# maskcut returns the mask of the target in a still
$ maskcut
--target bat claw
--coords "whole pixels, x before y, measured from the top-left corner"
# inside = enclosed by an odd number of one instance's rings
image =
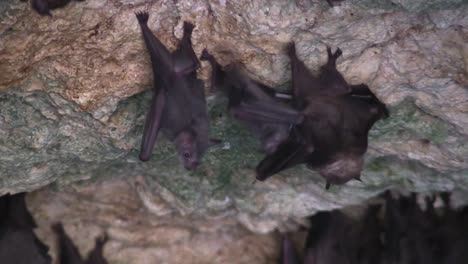
[[[213,56],[208,52],[206,48],[204,48],[201,54],[200,59],[200,60],[205,61],[210,60]]]
[[[184,21],[183,27],[184,33],[185,34],[186,34],[190,35],[195,27],[194,24],[193,24],[189,22]]]
[[[100,245],[102,246],[108,242],[109,238],[108,234],[106,233],[108,232],[104,232],[104,233],[97,237],[96,240],[96,244]]]
[[[140,24],[147,24],[149,17],[149,16],[148,12],[144,11],[138,11],[134,13],[136,14],[134,15],[138,18],[137,19]]]
[[[331,52],[331,48],[332,47],[328,46],[326,48],[329,59],[333,57],[332,50]]]
[[[296,42],[292,41],[288,43],[287,48],[287,52],[290,57],[296,56],[296,50],[295,43]]]

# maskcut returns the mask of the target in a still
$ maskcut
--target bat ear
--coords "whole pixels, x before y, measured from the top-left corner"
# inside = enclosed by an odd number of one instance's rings
[[[209,141],[209,147],[212,147],[218,145],[222,143],[222,140],[214,138],[210,138]]]
[[[328,181],[326,181],[326,184],[325,189],[328,190],[330,189],[331,185],[332,184]]]

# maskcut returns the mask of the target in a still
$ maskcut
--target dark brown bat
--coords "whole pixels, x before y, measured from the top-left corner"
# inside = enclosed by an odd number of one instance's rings
[[[33,230],[36,226],[34,219],[27,209],[24,198],[26,193],[19,193],[21,194],[10,195],[8,194],[0,197],[0,263],[31,264],[31,263],[40,264],[48,264],[52,263],[51,257],[48,254],[49,248],[38,239]]]
[[[307,238],[305,247],[304,264],[327,264],[338,263],[349,264],[353,263],[353,253],[356,247],[354,242],[358,242],[355,236],[355,225],[354,221],[339,211],[333,211],[331,212],[320,212],[310,218],[311,226]]]
[[[335,5],[339,5],[340,3],[344,1],[345,0],[326,0],[330,7],[334,7]]]
[[[281,263],[279,264],[299,264],[299,258],[292,242],[286,234],[283,238],[282,244],[281,259]]]
[[[381,204],[370,204],[362,215],[352,213],[353,217],[346,210],[342,211],[320,212],[310,218],[311,226],[309,230],[304,251],[304,264],[311,264],[418,264],[449,264],[464,263],[468,256],[468,207],[456,210],[451,209],[447,201],[445,192],[440,195],[444,201],[444,208],[432,208],[432,204],[424,212],[417,202],[417,194],[413,193],[408,197],[401,195],[395,197],[389,191],[384,194],[385,201]],[[290,252],[295,252],[289,246],[283,246],[283,256],[286,249]],[[430,198],[430,203],[435,203],[436,199]],[[383,209],[383,219],[379,216]],[[281,263],[285,263],[282,256]]]
[[[146,161],[150,159],[160,128],[167,137],[176,145],[178,154],[186,169],[193,170],[198,166],[203,155],[209,145],[209,126],[203,82],[196,77],[196,70],[199,64],[191,45],[191,34],[194,26],[184,21],[184,35],[177,50],[171,54],[163,44],[156,38],[147,25],[149,16],[147,12],[139,12],[136,16],[140,25],[145,43],[151,58],[153,70],[154,94],[147,118],[143,136],[139,160]]]
[[[240,70],[239,66],[235,66],[231,65],[224,68],[220,65],[212,55],[205,49],[202,53],[201,60],[205,60],[209,61],[212,67],[211,86],[210,91],[222,91],[228,99],[228,109],[232,116],[239,120],[250,128],[253,133],[257,135],[260,139],[262,147],[262,151],[269,153],[275,152],[278,145],[288,137],[291,125],[300,123],[303,119],[302,114],[287,106],[278,102],[273,95],[276,93],[274,89],[262,83],[253,80]]]
[[[334,53],[327,47],[328,59],[326,64],[321,67],[321,71],[318,77],[313,76],[300,59],[296,55],[294,42],[288,46],[288,54],[291,60],[293,91],[293,99],[296,109],[302,111],[305,120],[295,128],[296,132],[291,135],[276,152],[269,155],[257,165],[257,179],[262,181],[282,170],[298,164],[305,163],[309,167],[319,172],[327,180],[327,188],[332,184],[343,184],[352,179],[360,179],[360,174],[363,167],[363,156],[367,150],[368,138],[368,132],[376,121],[388,115],[388,110],[369,89],[366,85],[349,85],[336,68],[336,60],[341,54],[340,48]]]
[[[59,258],[61,264],[108,264],[107,260],[103,257],[103,249],[108,239],[107,235],[105,233],[103,236],[96,238],[94,250],[90,251],[85,261],[81,256],[77,248],[65,231],[61,223],[57,223],[52,226],[52,228],[58,237]]]
[[[53,16],[50,12],[51,10],[59,8],[66,6],[69,2],[74,1],[76,1],[81,2],[86,0],[31,0],[31,5],[34,10],[41,15],[46,16]]]

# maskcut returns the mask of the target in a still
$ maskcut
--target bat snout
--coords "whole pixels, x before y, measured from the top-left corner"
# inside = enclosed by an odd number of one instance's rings
[[[190,170],[188,171],[192,171],[194,170],[199,166],[199,162],[197,161],[192,161],[190,162],[189,162],[184,165],[185,169]]]

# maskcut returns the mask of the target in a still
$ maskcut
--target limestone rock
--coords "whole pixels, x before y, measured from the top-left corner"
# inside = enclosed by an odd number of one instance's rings
[[[149,190],[164,193],[160,199],[168,201],[169,207],[155,208],[162,213],[173,210],[182,215],[206,217],[229,214],[256,232],[269,232],[284,222],[309,215],[318,210],[330,209],[358,203],[388,188],[398,188],[421,192],[440,190],[456,190],[462,193],[468,192],[468,4],[462,0],[441,1],[349,0],[331,9],[323,0],[291,1],[274,1],[170,0],[152,1],[88,0],[84,2],[73,2],[63,9],[55,10],[53,18],[41,17],[20,1],[9,0],[0,2],[0,193],[30,191],[55,181],[64,186],[74,182],[86,180],[89,185],[102,179],[144,177]],[[303,166],[287,170],[262,183],[251,184],[255,174],[251,169],[262,156],[256,152],[258,145],[246,130],[226,115],[224,103],[209,97],[212,135],[224,140],[222,145],[211,149],[205,156],[203,166],[196,172],[190,173],[181,168],[172,146],[161,137],[150,163],[138,162],[137,155],[145,116],[151,95],[151,66],[133,12],[147,8],[151,14],[149,26],[171,50],[182,33],[182,22],[187,19],[196,25],[192,40],[197,54],[206,47],[224,64],[234,61],[242,62],[253,77],[279,89],[287,89],[290,81],[289,63],[284,51],[287,41],[296,40],[298,54],[312,70],[316,70],[326,59],[325,46],[340,47],[344,53],[337,65],[351,84],[367,83],[379,98],[390,106],[391,118],[378,122],[372,131],[362,183],[354,182],[325,192],[323,179]],[[199,75],[206,79],[210,70],[204,63]]]

